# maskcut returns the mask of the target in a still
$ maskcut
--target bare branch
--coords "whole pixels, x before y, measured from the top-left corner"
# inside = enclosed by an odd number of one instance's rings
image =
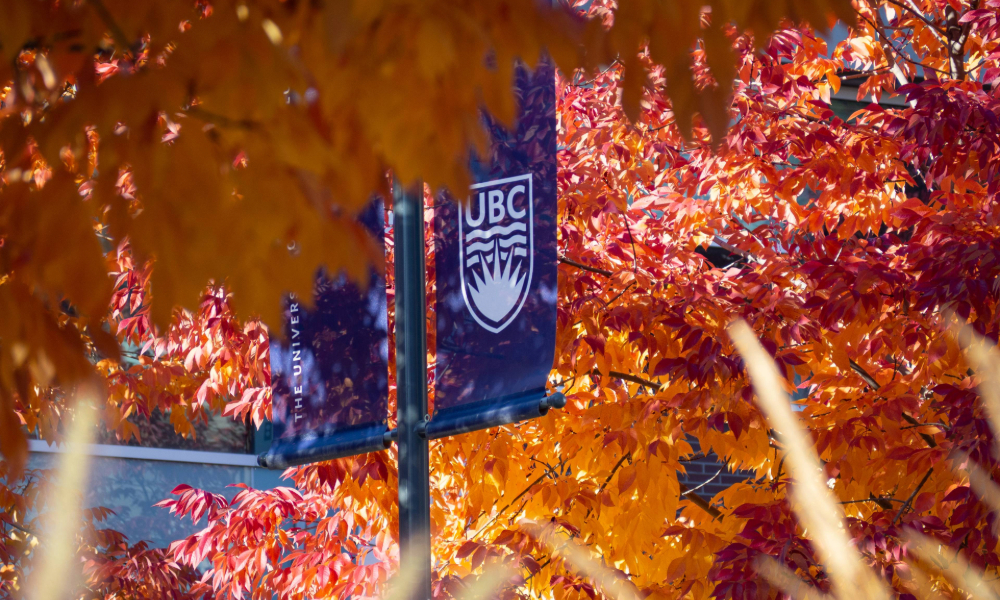
[[[880,390],[880,386],[877,382],[866,370],[853,360],[849,359],[850,366],[872,389],[876,391]],[[934,448],[938,446],[933,437],[928,434],[919,431],[918,434],[927,443],[929,447]],[[902,418],[912,425],[919,426],[924,425],[906,413],[901,413]]]
[[[625,292],[629,290],[636,285],[636,281],[632,281],[629,285],[624,288],[617,294],[605,303],[604,308],[607,309],[610,305],[621,297]]]
[[[611,277],[615,274],[611,271],[594,267],[588,266],[570,259],[564,256],[559,256],[558,261],[561,263],[578,268],[582,270],[602,275],[606,277]]]
[[[905,502],[901,500],[893,498],[869,498],[863,499],[845,501],[841,501],[840,504],[843,505],[863,503],[877,503],[881,508],[886,508],[886,504],[891,504],[891,502]]]
[[[123,51],[131,51],[131,45],[124,32],[117,23],[107,8],[101,0],[88,0],[88,2],[108,29],[117,46]]]
[[[682,483],[679,483],[680,492],[683,498],[690,501],[697,506],[702,509],[715,519],[722,520],[724,516],[721,512],[702,497],[694,493]]]
[[[930,423],[921,423],[915,424],[907,427],[903,427],[900,429],[907,429],[923,427],[927,426],[932,427],[937,427],[945,429],[950,429],[950,426],[944,423],[938,422],[934,422]]]
[[[6,521],[2,521],[3,524],[11,527],[22,532],[37,538],[39,537],[37,533],[30,529],[24,527],[12,522]]]
[[[686,491],[681,493],[681,496],[687,496],[692,494],[696,492],[710,483],[720,476],[725,467],[718,470],[713,476],[697,485],[697,486]]]
[[[909,63],[927,70],[935,71],[949,76],[949,73],[912,59],[904,53],[900,51],[884,33],[885,25],[882,19],[880,11],[873,11],[876,22],[874,22],[859,11],[856,11],[859,17],[871,26],[880,42],[889,68],[901,86],[909,83],[909,79],[896,60],[901,59]],[[907,103],[912,107],[917,106],[914,100]]]
[[[505,506],[488,522],[473,535],[469,540],[475,540],[490,526],[497,521],[502,514],[515,502],[522,497],[536,485],[550,474],[546,472],[534,480],[523,490],[515,497],[513,501]]]
[[[929,478],[933,471],[933,466],[925,475],[909,497],[900,508],[899,510],[893,519],[892,524],[895,525],[906,509],[908,509],[914,499]]]
[[[881,387],[874,378],[862,367],[852,359],[849,359],[850,366],[873,390],[878,391]]]
[[[635,375],[614,371],[608,371],[607,376],[639,384],[651,388],[654,392],[659,390],[662,386],[662,384]]]
[[[598,494],[602,493],[610,482],[614,476],[617,471],[622,465],[626,460],[631,460],[631,453],[627,452],[622,456],[612,469],[609,475],[600,487],[598,491]]]
[[[889,70],[888,67],[880,67],[882,68],[877,68],[871,71],[864,71],[847,75],[841,77],[841,80],[864,79],[868,78],[874,75],[877,75]]]
[[[929,447],[934,448],[938,446],[936,442],[931,435],[922,432],[918,432],[918,435],[927,443]],[[923,425],[913,417],[905,413],[901,413],[902,418],[912,425],[916,426]]]
[[[257,130],[261,128],[261,124],[249,119],[235,119],[207,111],[197,106],[193,106],[187,109],[186,114],[211,124],[221,127],[230,129]]]
[[[889,69],[893,74],[900,86],[910,83],[908,77],[896,61],[895,56],[898,52],[894,45],[884,33],[884,25],[879,10],[873,11],[876,22],[873,22],[858,11],[859,16],[873,28],[883,50]]]
[[[898,0],[887,0],[888,2],[897,6],[907,11],[920,20],[931,29],[944,44],[946,41],[945,33],[932,21],[924,15],[920,9],[916,5],[913,0],[905,0],[905,3]]]

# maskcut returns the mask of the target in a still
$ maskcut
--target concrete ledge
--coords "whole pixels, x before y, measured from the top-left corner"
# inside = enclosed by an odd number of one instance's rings
[[[89,444],[87,448],[88,455],[102,457],[171,462],[204,464],[225,466],[258,467],[257,455],[173,449],[101,444]],[[61,453],[66,451],[64,446],[53,444],[40,440],[29,440],[29,451],[40,453]]]

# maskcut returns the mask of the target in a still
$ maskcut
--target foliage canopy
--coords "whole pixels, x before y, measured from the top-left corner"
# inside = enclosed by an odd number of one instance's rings
[[[524,1],[461,4],[339,3],[12,3],[0,25],[7,88],[0,137],[5,162],[0,200],[0,443],[10,459],[22,455],[21,423],[54,439],[69,408],[51,385],[70,386],[96,370],[107,383],[106,424],[126,439],[136,433],[129,417],[167,410],[179,432],[212,410],[259,422],[269,411],[267,335],[254,313],[273,320],[282,291],[308,292],[316,264],[359,270],[365,239],[349,218],[392,167],[401,178],[461,189],[467,148],[480,143],[476,112],[481,103],[500,116],[513,114],[506,70],[516,55],[533,61],[543,41],[559,65],[561,306],[553,384],[563,386],[571,402],[560,415],[432,443],[436,590],[454,595],[485,569],[508,560],[520,569],[503,594],[575,600],[601,592],[534,536],[525,520],[552,525],[561,538],[588,549],[643,594],[666,598],[762,599],[779,593],[756,575],[756,557],[769,554],[823,592],[831,580],[789,507],[785,447],[758,409],[744,367],[724,329],[735,317],[745,318],[795,389],[828,484],[845,508],[850,538],[900,597],[922,589],[905,562],[904,529],[922,530],[991,574],[999,564],[994,514],[973,494],[968,478],[950,468],[958,450],[994,475],[993,437],[974,390],[980,380],[941,326],[946,307],[997,339],[999,106],[991,85],[999,76],[997,2],[898,0],[822,3],[630,3],[580,2],[589,22]],[[375,594],[395,562],[395,463],[392,451],[289,470],[292,488],[242,491],[232,500],[182,485],[164,506],[207,527],[166,550],[132,549],[116,538],[97,545],[90,572],[94,595],[116,592],[297,598]],[[682,488],[677,476],[695,455],[693,440],[748,477],[712,499]],[[4,528],[4,593],[21,575],[17,554],[31,535]],[[0,519],[18,525],[34,497],[13,485],[0,489]],[[858,98],[903,100],[837,114],[832,97],[859,78]],[[846,39],[830,46],[813,28],[827,26],[828,7],[851,24]],[[116,361],[119,342],[139,350],[134,363]],[[205,559],[212,565],[200,583],[191,572]]]

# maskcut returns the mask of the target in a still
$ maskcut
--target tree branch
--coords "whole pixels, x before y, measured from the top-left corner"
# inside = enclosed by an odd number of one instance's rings
[[[617,294],[605,303],[604,309],[607,309],[610,305],[621,297],[625,292],[629,290],[636,285],[636,281],[632,281],[632,282]]]
[[[862,367],[852,359],[849,359],[849,363],[851,367],[873,390],[878,391],[881,387],[873,377]]]
[[[874,11],[875,22],[874,23],[862,15],[862,18],[872,26],[881,45],[888,65],[890,70],[896,78],[897,81],[901,86],[909,83],[908,78],[896,61],[896,57],[899,53],[894,44],[888,38],[883,31],[885,27],[879,9]]]
[[[611,277],[615,274],[611,271],[595,267],[591,267],[572,260],[564,256],[558,256],[558,262],[590,272],[608,277]]]
[[[697,506],[702,509],[715,519],[721,520],[725,517],[721,512],[702,497],[696,494],[685,485],[679,482],[680,493],[683,498],[690,501]]]
[[[928,26],[943,43],[946,41],[945,34],[938,28],[937,24],[932,21],[923,14],[918,7],[914,4],[913,0],[906,0],[906,5],[898,0],[887,0],[888,2],[908,11],[914,16]]]
[[[852,359],[849,359],[850,366],[873,390],[878,391],[881,387],[873,377],[862,367]],[[937,447],[937,443],[931,435],[919,431],[918,434],[927,443],[929,447],[933,448]],[[918,426],[922,424],[914,418],[905,413],[901,413],[902,418],[912,425]]]
[[[746,259],[759,264],[764,264],[764,261],[751,253],[734,246],[716,234],[713,239],[714,243],[731,253],[738,255]]]
[[[907,85],[909,82],[908,78],[896,61],[894,54],[898,55],[909,61],[908,57],[901,55],[883,31],[884,25],[882,21],[880,10],[874,10],[874,15],[877,23],[874,23],[858,11],[858,15],[874,29],[882,47],[889,69],[892,72],[900,86]],[[916,101],[912,100],[908,102],[912,109],[916,107]]]
[[[638,376],[614,371],[609,371],[607,376],[639,384],[651,388],[654,392],[660,390],[664,385]]]
[[[598,77],[606,74],[616,67],[621,64],[619,59],[616,58],[608,67],[600,71],[597,76],[590,79],[572,83],[568,84],[573,87],[585,87],[594,83]]]
[[[609,377],[638,384],[650,388],[655,392],[660,390],[663,386],[663,384],[631,374],[614,371],[610,371],[606,374],[602,373],[599,370],[595,369],[585,374],[591,377],[607,375]]]
[[[910,496],[901,507],[893,519],[892,523],[894,526],[905,511],[911,504],[914,499],[931,475],[934,469],[931,467],[914,490]]]
[[[124,51],[131,51],[131,45],[128,39],[107,8],[101,0],[87,0],[101,20],[109,30],[116,44]]]
[[[870,71],[864,71],[847,75],[841,77],[841,80],[865,79],[889,70],[888,67],[883,67],[879,68],[876,68]]]
[[[546,477],[552,476],[549,472],[546,472],[533,481],[513,499],[505,506],[498,512],[498,516],[504,512],[515,503],[536,485],[542,481]]]
[[[260,129],[261,125],[253,120],[247,119],[235,119],[207,111],[197,106],[193,106],[187,109],[186,114],[198,119],[217,126],[232,129],[241,129],[249,131]]]
[[[713,476],[706,480],[700,483],[693,488],[691,488],[686,491],[681,493],[681,496],[687,496],[695,493],[699,490],[707,485],[717,478],[722,472],[725,467],[718,470]]]
[[[597,495],[602,493],[613,478],[615,474],[627,459],[631,464],[631,452],[626,452],[613,467],[610,473],[606,479],[601,485],[598,490]],[[585,518],[589,517],[592,512],[593,508],[589,508],[587,512]]]
[[[504,512],[513,505],[536,485],[541,482],[544,478],[552,476],[549,471],[551,468],[546,465],[546,472],[528,484],[528,486],[518,494],[506,505],[498,511],[496,515],[473,535],[470,539],[475,540],[484,532],[486,528],[495,523]]]
[[[551,563],[551,557],[549,557],[544,562],[539,565],[539,570],[534,573],[532,573],[529,577],[525,579],[524,585],[527,585],[536,574],[541,572],[542,569],[547,566]]]
[[[950,74],[953,79],[962,80],[966,79],[965,58],[965,45],[969,35],[971,23],[960,24],[960,14],[948,3],[945,7],[946,36],[948,40],[947,47],[949,55],[949,64]],[[970,5],[970,10],[978,10],[979,0],[971,0]]]
[[[936,448],[937,444],[931,435],[922,432],[918,432],[918,435],[927,443],[929,447]],[[905,413],[901,413],[902,418],[912,425],[918,426],[920,425],[924,425],[911,416]]]
[[[843,505],[861,503],[875,503],[884,508],[891,508],[891,502],[903,502],[902,500],[891,498],[881,497],[883,498],[875,497],[871,497],[866,499],[862,499],[845,501],[841,501],[840,504]]]
[[[938,427],[944,429],[950,429],[950,426],[944,423],[938,422],[933,422],[931,423],[920,423],[905,427],[901,427],[902,430],[922,427]]]
[[[24,527],[12,522],[6,521],[2,521],[3,524],[11,527],[22,532],[37,538],[40,536],[36,533],[30,529]]]
[[[622,217],[629,235],[630,239],[630,243],[633,254],[633,276],[637,278],[637,253],[635,248],[634,237],[632,233],[627,214],[627,213],[622,213]]]
[[[721,512],[702,497],[694,492],[702,486],[692,489],[688,488],[685,484],[678,482],[682,499],[687,499],[705,511],[715,519],[721,520],[723,516]],[[605,481],[598,490],[598,494],[602,493],[610,482],[618,470],[626,460],[631,460],[631,454],[630,452],[623,455],[613,467],[611,472]]]
[[[679,457],[677,460],[680,462],[688,462],[701,459],[706,457],[706,455],[700,451],[695,453],[688,457]]]
[[[627,451],[612,468],[611,472],[599,489],[598,494],[602,493],[610,482],[619,468],[620,468],[625,461],[631,459],[631,453]]]

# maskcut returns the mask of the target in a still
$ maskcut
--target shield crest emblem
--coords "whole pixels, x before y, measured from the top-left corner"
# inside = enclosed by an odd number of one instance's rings
[[[477,323],[490,332],[499,333],[513,321],[523,306],[532,284],[534,246],[533,233],[533,203],[532,174],[523,175],[479,183],[470,187],[470,196],[465,203],[459,203],[459,258],[462,292],[466,306]]]

